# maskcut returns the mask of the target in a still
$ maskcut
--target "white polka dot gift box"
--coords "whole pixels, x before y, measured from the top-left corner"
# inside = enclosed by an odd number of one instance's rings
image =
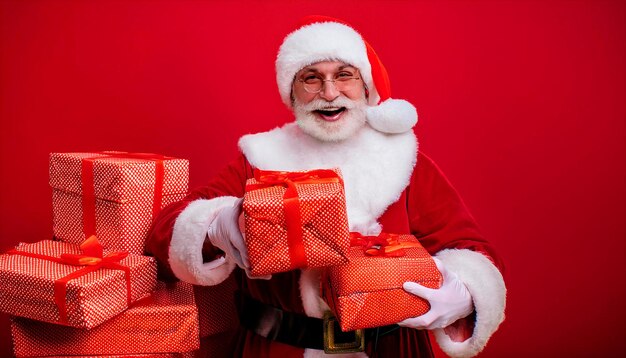
[[[17,316],[64,325],[83,328],[93,328],[124,311],[133,302],[150,294],[156,286],[156,263],[154,258],[115,251],[104,251],[94,236],[79,245],[62,242],[46,240],[35,243],[21,243],[14,249],[0,255],[0,311]]]
[[[69,357],[74,358],[193,358],[197,356],[194,350],[193,352],[175,353],[168,353],[146,354],[134,354],[112,355],[92,355],[66,356],[68,355],[60,356],[47,356],[44,358],[65,358]]]
[[[405,319],[425,314],[430,308],[428,302],[405,291],[402,286],[405,281],[413,281],[430,288],[439,288],[442,282],[442,277],[433,259],[414,236],[382,233],[378,236],[363,236],[357,233],[352,233],[351,247],[348,255],[349,263],[326,268],[322,275],[322,285],[323,297],[337,317],[343,331],[384,326],[397,323]]]
[[[87,330],[70,327],[61,327],[48,323],[12,316],[11,323],[14,351],[17,357],[68,355],[107,355],[157,354],[190,352],[200,348],[198,325],[198,315],[192,285],[181,282],[167,284],[159,282],[156,289],[151,296],[136,302],[126,311],[95,328]]]
[[[239,319],[237,315],[237,309],[235,305],[235,292],[237,289],[237,283],[234,275],[231,275],[218,285],[208,286],[194,285],[194,294],[198,309],[199,319],[200,337],[205,337],[224,332],[236,330],[239,326]]]
[[[308,267],[320,267],[339,264],[347,261],[346,255],[349,245],[349,234],[343,182],[339,170],[322,169],[303,172],[284,172],[255,170],[255,177],[247,181],[243,204],[245,224],[245,240],[248,251],[251,275],[259,276]]]
[[[144,243],[153,219],[162,207],[185,197],[188,187],[188,168],[189,164],[187,160],[146,153],[106,152],[92,153],[50,153],[50,185],[53,190],[53,231],[55,236],[62,241],[78,244],[91,235],[96,235],[106,248],[126,251],[141,255],[144,251]]]

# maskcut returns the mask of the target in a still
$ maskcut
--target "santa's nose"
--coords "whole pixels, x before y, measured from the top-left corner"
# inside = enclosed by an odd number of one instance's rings
[[[319,93],[320,97],[325,100],[330,102],[337,98],[338,97],[340,93],[337,89],[334,82],[332,81],[324,81],[322,87],[321,91]]]

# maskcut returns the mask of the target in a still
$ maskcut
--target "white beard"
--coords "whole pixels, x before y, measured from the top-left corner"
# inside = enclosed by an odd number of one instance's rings
[[[365,99],[353,100],[341,96],[330,102],[321,99],[317,99],[305,104],[301,103],[295,98],[293,106],[294,114],[296,118],[296,122],[303,132],[321,141],[328,142],[337,142],[342,141],[351,137],[365,126],[367,103]],[[313,111],[327,107],[345,107],[346,109],[337,121],[331,122],[320,119]]]

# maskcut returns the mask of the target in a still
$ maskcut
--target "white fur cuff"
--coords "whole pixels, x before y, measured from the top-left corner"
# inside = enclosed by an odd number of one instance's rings
[[[174,225],[169,251],[169,264],[174,274],[183,281],[198,285],[203,285],[207,286],[219,284],[227,278],[236,266],[234,262],[225,258],[221,258],[208,263],[203,263],[202,249],[207,233],[207,229],[221,208],[233,205],[238,198],[226,196],[207,200],[201,199],[191,202],[179,215]]]
[[[461,281],[465,284],[472,296],[476,313],[476,321],[472,336],[464,342],[455,342],[441,329],[434,330],[435,337],[442,350],[452,357],[472,357],[479,353],[504,319],[504,315],[506,296],[506,288],[501,273],[487,257],[477,252],[466,250],[447,249],[440,252],[436,255],[450,271],[456,273]]]

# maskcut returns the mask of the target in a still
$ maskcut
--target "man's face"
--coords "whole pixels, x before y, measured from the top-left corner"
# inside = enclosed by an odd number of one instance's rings
[[[292,91],[294,101],[293,108],[297,123],[304,132],[322,141],[339,141],[347,139],[365,125],[365,112],[367,105],[363,81],[357,68],[340,61],[322,61],[306,67],[297,73],[294,80]]]

